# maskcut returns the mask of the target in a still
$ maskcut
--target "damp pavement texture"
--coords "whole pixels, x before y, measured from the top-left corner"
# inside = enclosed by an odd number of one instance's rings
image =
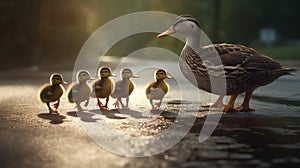
[[[47,110],[46,105],[41,103],[37,96],[41,85],[47,82],[51,72],[42,72],[22,70],[0,72],[0,103],[0,161],[1,167],[110,167],[217,167],[296,167],[300,165],[300,71],[296,72],[294,76],[283,77],[270,85],[257,89],[250,104],[257,110],[247,113],[247,112],[223,114],[213,134],[205,141],[199,144],[198,137],[208,113],[206,109],[194,110],[195,106],[210,102],[184,101],[172,98],[172,94],[177,91],[172,89],[172,81],[168,81],[170,85],[170,90],[164,102],[163,112],[151,113],[145,106],[137,105],[141,99],[137,95],[142,95],[144,86],[135,88],[142,91],[134,91],[135,96],[130,100],[134,107],[124,112],[113,109],[112,100],[109,107],[113,110],[101,111],[95,106],[95,100],[91,100],[91,106],[82,112],[76,112],[73,105],[67,102],[65,95],[62,97],[58,115],[50,115]],[[192,126],[188,133],[181,141],[162,153],[146,157],[130,157],[118,155],[99,145],[87,132],[86,124],[104,122],[108,123],[109,128],[100,130],[98,136],[104,138],[110,134],[111,128],[129,136],[145,138],[147,144],[147,137],[160,134],[173,125],[182,105],[189,111],[198,112],[194,123],[188,123]],[[67,82],[71,82],[72,72],[61,72]],[[240,96],[235,105],[240,104],[243,96]],[[139,151],[139,146],[132,145],[133,150]],[[135,83],[140,86],[144,81],[140,82],[136,78]],[[195,92],[196,88],[191,88],[185,92]],[[146,80],[151,81],[154,74]],[[148,152],[140,150],[141,154]]]

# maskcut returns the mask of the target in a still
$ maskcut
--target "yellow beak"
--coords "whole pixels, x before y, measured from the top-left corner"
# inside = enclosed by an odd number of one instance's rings
[[[169,29],[158,35],[157,34],[157,38],[161,38],[167,36],[176,32],[174,28],[174,26],[171,26]]]

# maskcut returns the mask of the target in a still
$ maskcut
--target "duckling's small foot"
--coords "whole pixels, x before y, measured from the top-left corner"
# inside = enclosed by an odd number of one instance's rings
[[[255,111],[255,109],[253,109],[248,106],[239,106],[241,107],[237,107],[236,110],[240,112],[246,112]]]
[[[98,98],[97,100],[97,104],[100,109],[104,106]]]
[[[49,114],[59,114],[57,110],[49,109]]]
[[[157,103],[155,103],[155,107],[158,109],[159,109],[162,103],[162,101],[161,101]]]
[[[119,106],[119,102],[117,101],[113,104],[116,109],[117,109],[121,108]]]
[[[53,109],[54,107],[56,111],[57,110],[59,106],[60,102],[58,99],[57,103],[53,104]]]
[[[127,106],[123,106],[122,109],[127,110],[129,110],[129,107]]]
[[[79,111],[83,111],[82,107],[80,105],[76,105],[76,109]]]
[[[103,110],[108,110],[108,107],[106,106],[101,106],[100,109]]]

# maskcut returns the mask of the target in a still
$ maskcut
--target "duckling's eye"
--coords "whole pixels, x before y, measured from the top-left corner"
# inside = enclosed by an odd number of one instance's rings
[[[62,80],[60,78],[56,77],[54,77],[53,80]]]
[[[81,74],[78,75],[80,76],[89,76],[85,73]]]

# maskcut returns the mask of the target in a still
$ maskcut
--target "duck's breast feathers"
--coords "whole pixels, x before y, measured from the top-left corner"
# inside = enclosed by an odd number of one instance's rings
[[[59,100],[62,95],[64,91],[64,90],[60,85],[54,86],[53,86],[49,84],[48,84],[44,86],[43,86],[40,92],[40,97],[41,101],[46,103],[49,102],[53,102]]]
[[[163,98],[163,97],[168,91],[168,86],[164,81],[160,81],[160,82],[157,81],[155,82],[150,83],[146,89],[146,95],[148,99],[150,98],[154,99],[158,99]]]
[[[92,96],[94,96],[94,95],[99,98],[105,98],[109,96],[112,92],[113,88],[113,84],[111,80],[109,78],[105,78],[105,79],[98,80],[94,83],[93,88],[93,92]]]
[[[74,103],[72,102],[77,101],[81,102],[84,101],[88,99],[91,93],[91,88],[85,83],[74,83],[76,84],[72,84],[69,88],[67,94],[68,92],[68,98],[69,102]]]
[[[123,80],[116,82],[115,85],[114,91],[113,91],[111,96],[114,98],[123,98],[128,96],[129,94],[129,81],[127,82]]]

